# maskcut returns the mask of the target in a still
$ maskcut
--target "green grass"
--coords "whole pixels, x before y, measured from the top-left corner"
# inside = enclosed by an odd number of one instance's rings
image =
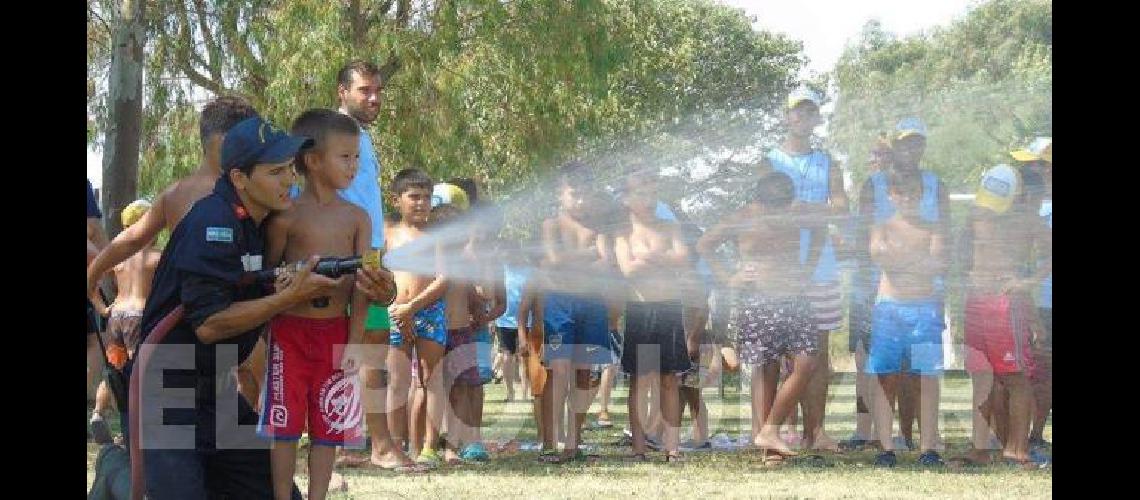
[[[1047,498],[1052,496],[1052,471],[1023,471],[1001,466],[970,470],[924,470],[915,466],[916,453],[901,453],[898,467],[889,471],[872,467],[874,452],[824,455],[831,466],[786,465],[776,469],[762,467],[756,452],[689,452],[687,464],[664,464],[660,453],[651,453],[651,464],[627,464],[620,458],[630,450],[615,445],[626,422],[624,386],[615,390],[611,411],[616,423],[612,430],[585,430],[585,443],[599,445],[603,460],[593,464],[551,465],[535,463],[536,451],[496,457],[488,464],[449,467],[424,475],[403,476],[372,469],[340,469],[349,484],[348,491],[335,493],[329,498],[475,498],[499,500],[509,498],[655,498],[659,497],[776,498],[907,498],[950,497],[961,498]],[[944,457],[956,456],[968,449],[970,386],[965,376],[951,374],[944,380],[941,403],[941,431],[949,448]],[[535,432],[528,402],[501,403],[506,393],[503,384],[487,386],[484,438],[534,440]],[[722,400],[715,388],[703,392],[710,409],[710,433],[725,432],[734,436],[748,431],[749,411],[746,394],[730,386]],[[837,439],[849,436],[854,428],[854,389],[851,373],[840,373],[831,387],[826,428]],[[87,480],[90,487],[97,446],[87,443]],[[304,492],[306,485],[303,463],[299,461],[298,482]],[[1051,441],[1051,423],[1044,432]],[[688,416],[682,433],[689,432]]]

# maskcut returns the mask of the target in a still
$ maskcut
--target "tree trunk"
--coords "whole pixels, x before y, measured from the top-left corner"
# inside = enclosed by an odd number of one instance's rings
[[[142,120],[142,90],[143,48],[145,44],[144,13],[145,0],[121,0],[117,8],[118,12],[114,23],[112,55],[108,92],[108,127],[106,131],[103,152],[103,179],[101,193],[105,227],[111,239],[122,229],[120,215],[122,208],[135,199],[137,190],[137,178]]]

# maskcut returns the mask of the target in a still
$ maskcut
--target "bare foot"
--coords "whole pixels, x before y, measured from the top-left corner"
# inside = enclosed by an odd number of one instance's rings
[[[1019,455],[1013,453],[1009,453],[1003,452],[1001,457],[1005,460],[1009,461],[1024,462],[1028,462],[1030,459],[1029,454]]]
[[[370,460],[361,454],[348,451],[344,449],[341,449],[335,460],[336,467],[345,467],[352,468],[365,466]]]
[[[756,437],[753,442],[755,446],[760,448],[765,451],[764,455],[767,456],[774,453],[783,456],[788,457],[797,455],[785,442],[775,435],[771,435],[761,432]]]
[[[369,460],[371,464],[386,469],[391,469],[402,466],[414,466],[415,462],[400,450],[394,449],[386,453],[380,453],[374,447]]]
[[[975,449],[960,457],[953,458],[947,461],[948,468],[956,469],[966,467],[976,467],[993,465],[993,458],[990,452],[986,450],[979,450]]]
[[[810,445],[810,449],[815,450],[819,450],[837,452],[839,451],[839,443],[825,434],[821,432],[816,435],[813,443]]]
[[[462,461],[458,455],[454,450],[448,448],[444,450],[443,457],[445,463],[449,465],[456,465],[462,463]]]

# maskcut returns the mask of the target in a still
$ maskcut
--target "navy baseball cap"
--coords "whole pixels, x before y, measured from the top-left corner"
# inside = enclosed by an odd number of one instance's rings
[[[262,163],[275,164],[284,162],[295,157],[300,150],[313,144],[313,140],[307,137],[290,135],[255,115],[240,122],[226,132],[221,153],[221,165],[223,172],[233,169]]]

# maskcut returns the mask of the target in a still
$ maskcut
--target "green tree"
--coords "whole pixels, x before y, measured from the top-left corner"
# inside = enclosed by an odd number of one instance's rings
[[[493,195],[507,194],[533,184],[561,161],[648,138],[670,148],[670,136],[695,123],[762,122],[764,109],[786,90],[803,63],[802,45],[785,37],[754,31],[742,12],[709,1],[523,0],[366,1],[153,0],[147,24],[151,37],[146,50],[145,108],[139,188],[146,195],[194,169],[200,157],[194,107],[218,92],[247,96],[272,121],[284,125],[306,107],[335,107],[335,70],[348,59],[358,57],[376,60],[388,73],[381,114],[372,131],[387,176],[404,167],[420,167],[441,178],[462,175],[483,179]],[[107,128],[108,122],[98,84],[89,83],[89,141]],[[724,144],[755,139],[726,133]],[[89,65],[97,66],[104,61],[89,51]],[[89,21],[89,38],[98,25]]]
[[[1052,3],[1044,0],[993,0],[979,5],[947,27],[903,39],[884,31],[876,20],[866,24],[859,38],[848,45],[831,76],[838,88],[837,104],[829,125],[829,139],[834,150],[847,153],[857,186],[865,179],[868,148],[880,131],[890,130],[901,117],[915,114],[925,121],[930,132],[924,164],[940,174],[950,189],[970,191],[983,170],[996,163],[1010,161],[1007,152],[1036,135],[1051,135],[1052,105]]]

